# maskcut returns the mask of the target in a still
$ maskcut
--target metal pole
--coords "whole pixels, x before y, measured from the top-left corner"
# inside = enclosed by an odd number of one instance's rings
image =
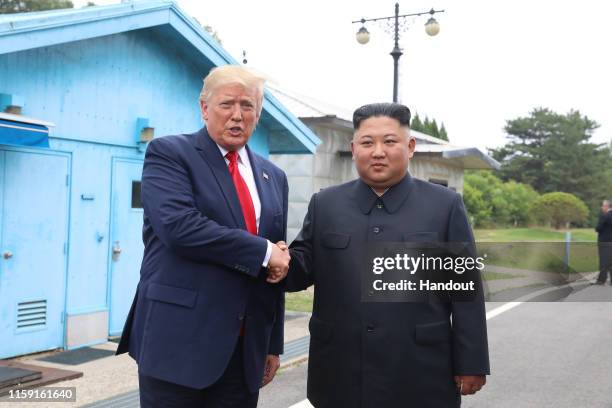
[[[393,58],[394,62],[394,71],[393,94],[393,102],[398,103],[398,66],[400,57],[403,53],[399,47],[399,3],[395,3],[394,29],[394,48],[390,54]]]
[[[565,270],[569,275],[570,271],[570,248],[572,236],[571,231],[566,231],[565,238],[565,257],[564,262]]]

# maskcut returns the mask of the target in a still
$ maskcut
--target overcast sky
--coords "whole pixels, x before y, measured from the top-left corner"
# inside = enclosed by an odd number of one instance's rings
[[[446,11],[435,16],[442,28],[439,35],[431,38],[423,31],[427,16],[407,20],[408,30],[403,32],[400,44],[404,52],[400,62],[400,100],[422,116],[434,117],[446,125],[451,142],[461,145],[474,145],[482,148],[499,146],[505,143],[503,128],[506,120],[526,115],[535,107],[548,107],[562,114],[574,108],[601,124],[593,141],[607,144],[612,137],[611,99],[612,95],[612,61],[610,54],[612,3],[597,0],[569,1],[537,0],[488,1],[480,0],[400,0],[400,14],[426,11],[433,7]],[[247,51],[248,65],[264,73],[281,87],[352,111],[364,103],[392,100],[392,37],[378,23],[367,23],[372,38],[366,46],[355,42],[355,33],[361,25],[351,24],[352,20],[393,15],[395,0],[353,0],[349,1],[315,0],[304,1],[262,0],[209,1],[178,0],[180,7],[203,24],[212,26],[218,33],[226,50],[238,60],[242,60],[242,49]],[[112,0],[93,0],[98,4],[117,3]],[[74,1],[77,8],[86,1]]]

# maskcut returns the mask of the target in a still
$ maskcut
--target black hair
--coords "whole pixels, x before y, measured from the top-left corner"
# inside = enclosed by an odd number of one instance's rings
[[[355,130],[358,129],[362,121],[372,117],[377,117],[384,116],[398,120],[401,126],[410,126],[411,114],[409,108],[404,105],[396,103],[374,103],[362,106],[354,111],[353,116],[353,125]]]

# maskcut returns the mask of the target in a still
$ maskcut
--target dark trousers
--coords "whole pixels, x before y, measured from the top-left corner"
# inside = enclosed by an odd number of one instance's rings
[[[256,408],[258,399],[258,392],[252,394],[248,388],[245,379],[243,365],[243,343],[242,338],[238,341],[231,359],[224,373],[216,383],[204,389],[195,389],[175,384],[139,374],[140,402],[140,408]]]
[[[599,258],[599,262],[600,272],[597,279],[598,282],[605,283],[607,278],[608,273],[610,276],[610,281],[612,285],[612,243],[606,242],[599,242],[598,245]]]
[[[610,282],[612,285],[612,266],[609,266],[601,268],[597,279],[597,282],[605,283],[607,278],[608,273],[610,276]]]

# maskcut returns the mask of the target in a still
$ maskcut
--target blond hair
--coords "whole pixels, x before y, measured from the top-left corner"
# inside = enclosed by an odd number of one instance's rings
[[[257,102],[258,114],[260,114],[262,109],[262,104],[264,93],[264,86],[266,78],[244,67],[236,65],[227,65],[213,68],[203,80],[204,83],[199,98],[200,101],[205,102],[214,94],[215,90],[222,86],[227,85],[239,84],[247,89],[254,89],[257,94]]]

